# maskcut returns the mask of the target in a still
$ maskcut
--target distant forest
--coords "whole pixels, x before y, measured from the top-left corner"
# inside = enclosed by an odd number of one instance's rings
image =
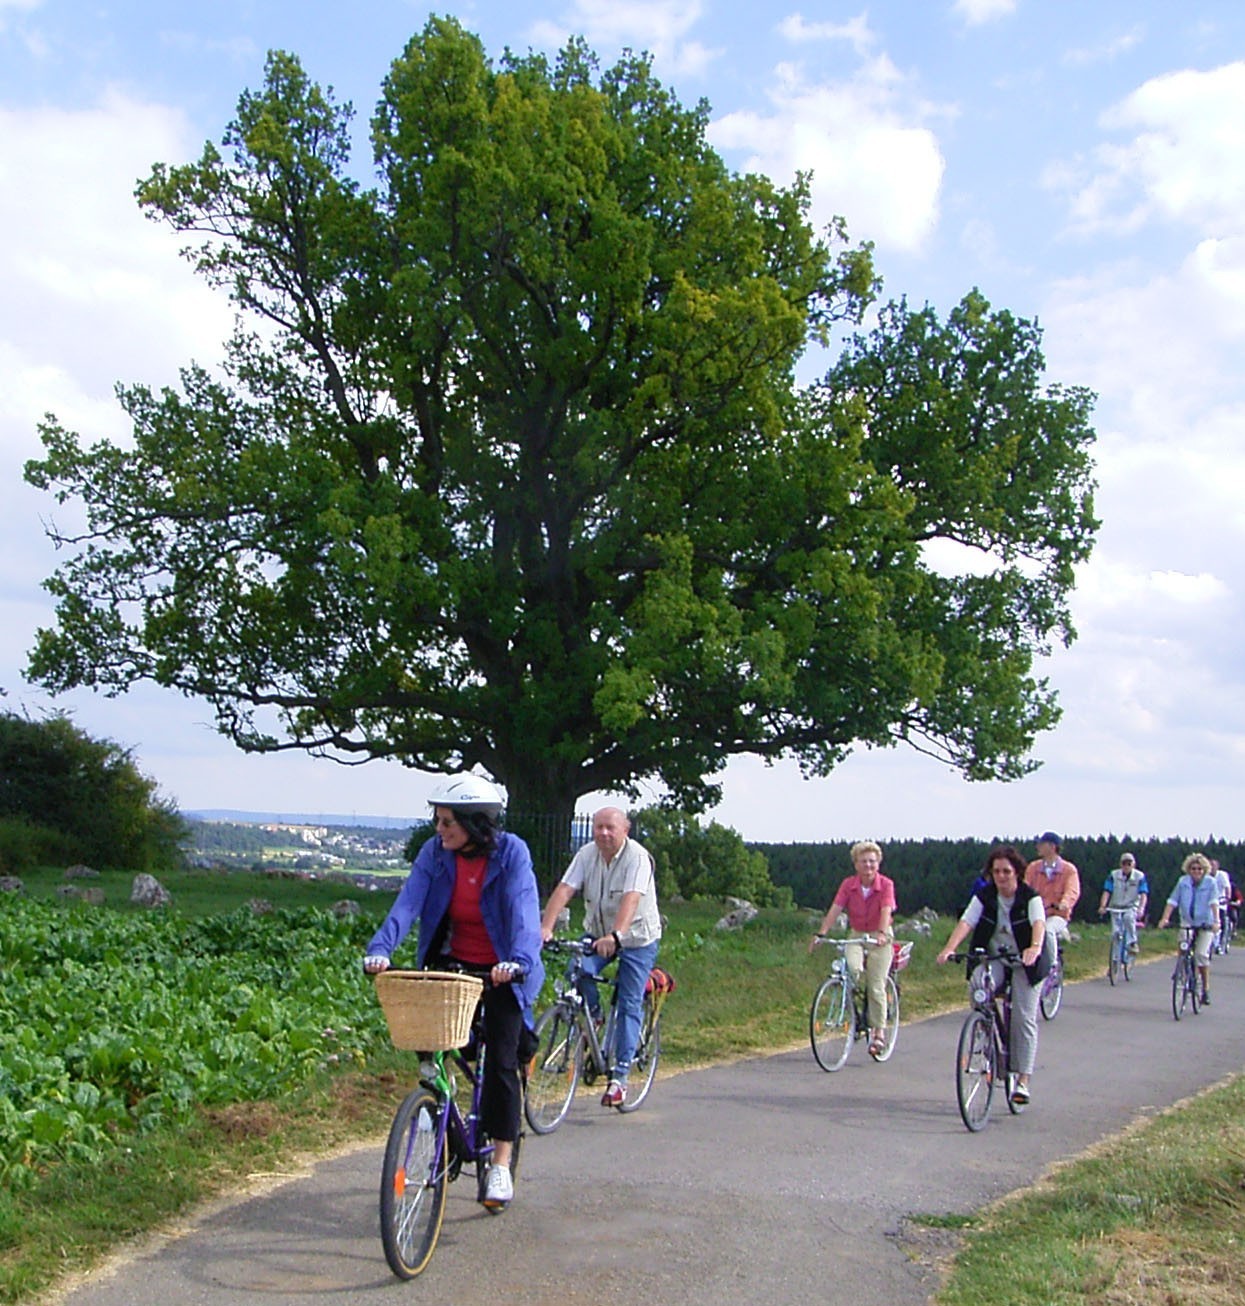
[[[1215,839],[1199,842],[1106,836],[1090,838],[1067,837],[1060,852],[1081,872],[1082,892],[1074,917],[1093,922],[1106,873],[1118,865],[1122,851],[1131,851],[1147,876],[1154,909],[1149,914],[1152,921],[1179,875],[1181,862],[1188,853],[1198,850],[1215,859],[1236,879],[1245,872],[1245,844]],[[973,883],[994,840],[894,840],[883,844],[883,872],[894,880],[900,915],[909,915],[927,905],[942,915],[958,915],[967,901]],[[766,857],[774,884],[790,886],[798,905],[824,911],[843,877],[851,873],[850,841],[822,843],[749,843]],[[1037,856],[1032,839],[997,841],[1014,843],[1027,862]]]

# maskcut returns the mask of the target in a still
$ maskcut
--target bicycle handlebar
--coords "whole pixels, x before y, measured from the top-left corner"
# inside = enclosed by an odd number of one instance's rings
[[[990,953],[980,949],[975,949],[965,953],[953,953],[948,955],[947,960],[956,963],[972,961],[999,961],[1010,967],[1014,968],[1025,965],[1022,958],[1019,954],[1013,952],[997,953]]]
[[[841,939],[820,935],[814,935],[815,945],[829,944],[841,949],[851,944],[856,944],[876,946],[892,942],[891,940],[872,935],[861,935]]]

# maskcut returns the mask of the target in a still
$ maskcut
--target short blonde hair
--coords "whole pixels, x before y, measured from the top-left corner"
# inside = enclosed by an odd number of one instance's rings
[[[879,844],[871,840],[861,840],[852,845],[850,852],[850,857],[853,865],[860,855],[871,852],[876,853],[881,860],[882,850]]]
[[[1199,852],[1194,852],[1187,856],[1182,863],[1182,873],[1189,874],[1194,866],[1200,864],[1205,871],[1209,873],[1211,868],[1209,859],[1203,854]]]

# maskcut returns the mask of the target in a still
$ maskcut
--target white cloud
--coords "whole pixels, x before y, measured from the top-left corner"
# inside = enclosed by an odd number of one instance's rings
[[[880,247],[912,252],[921,249],[936,225],[945,163],[934,133],[919,122],[928,109],[912,102],[905,79],[885,54],[865,59],[849,79],[832,82],[810,82],[797,64],[779,65],[770,91],[771,113],[739,111],[713,121],[709,134],[717,149],[747,152],[743,167],[788,183],[799,170],[813,172],[813,221],[820,228],[838,214],[847,217],[853,238],[875,240]]]
[[[873,47],[876,39],[869,25],[867,10],[843,23],[827,22],[809,22],[798,12],[785,17],[778,26],[778,30],[783,37],[796,44],[818,41],[845,41],[851,45],[857,54],[864,58]]]
[[[1062,62],[1069,67],[1084,67],[1096,64],[1110,62],[1137,47],[1145,39],[1145,25],[1139,25],[1099,45],[1078,47],[1067,50],[1062,57]]]
[[[1151,79],[1106,111],[1099,122],[1105,131],[1132,135],[1122,143],[1103,143],[1091,157],[1054,164],[1046,173],[1049,186],[1070,191],[1073,223],[1083,231],[1110,230],[1128,233],[1153,220],[1165,220],[1213,237],[1240,230],[1245,209],[1245,170],[1240,165],[1245,152],[1245,62],[1238,61],[1207,72],[1182,70]]]
[[[979,25],[1012,15],[1017,6],[1017,0],[954,0],[951,11],[971,26]]]
[[[620,4],[606,0],[572,0],[570,9],[557,19],[537,21],[528,33],[535,44],[556,48],[561,48],[572,34],[582,35],[592,48],[611,50],[625,47],[650,53],[663,76],[683,75],[700,76],[719,52],[686,37],[705,12],[702,0],[624,0]]]

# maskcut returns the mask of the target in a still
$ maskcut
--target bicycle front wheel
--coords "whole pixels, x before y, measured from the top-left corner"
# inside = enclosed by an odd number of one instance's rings
[[[1172,1008],[1174,1019],[1179,1021],[1182,1017],[1189,993],[1184,959],[1182,957],[1178,962],[1172,980]]]
[[[810,1009],[810,1040],[814,1057],[821,1068],[828,1072],[838,1071],[845,1063],[855,1037],[855,1012],[851,994],[842,976],[830,976],[819,986]]]
[[[652,995],[645,993],[643,1001],[640,1033],[633,1059],[626,1100],[618,1109],[623,1113],[629,1113],[639,1108],[651,1090],[660,1056],[660,1016],[654,1019]]]
[[[1120,966],[1120,948],[1118,940],[1114,935],[1111,940],[1109,952],[1108,977],[1111,986],[1115,986]]]
[[[411,1279],[420,1274],[432,1257],[442,1224],[447,1176],[445,1158],[438,1148],[438,1124],[443,1105],[433,1093],[421,1088],[411,1093],[399,1107],[390,1130],[383,1163],[380,1199],[381,1236],[386,1259],[393,1273],[401,1279]]]
[[[1050,974],[1043,983],[1043,989],[1039,1004],[1042,1016],[1045,1020],[1049,1021],[1054,1019],[1061,1005],[1063,992],[1063,979],[1062,962],[1058,961]]]
[[[540,1016],[535,1027],[537,1050],[529,1066],[524,1106],[525,1118],[536,1134],[549,1134],[558,1127],[569,1111],[582,1070],[583,1042],[575,1019],[565,1007],[556,1004]]]
[[[1131,982],[1131,973],[1133,966],[1133,955],[1129,945],[1126,940],[1122,945],[1121,952],[1121,968],[1125,981]]]
[[[974,1011],[966,1018],[960,1034],[956,1065],[956,1087],[958,1107],[965,1126],[972,1132],[979,1132],[988,1121],[994,1089],[995,1073],[993,1040],[989,1020],[982,1012]]]
[[[873,1056],[876,1061],[883,1062],[889,1059],[896,1045],[900,1018],[900,999],[898,986],[893,976],[887,975],[885,987],[887,1002],[886,1020],[882,1032],[882,1040],[880,1050]]]

